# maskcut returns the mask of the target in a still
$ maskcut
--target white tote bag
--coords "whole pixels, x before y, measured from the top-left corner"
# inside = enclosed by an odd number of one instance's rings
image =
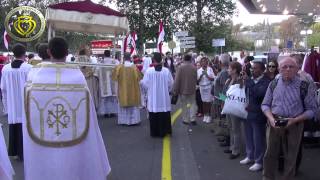
[[[236,116],[240,118],[246,119],[248,114],[246,110],[247,102],[246,94],[245,92],[245,88],[240,88],[240,86],[239,84],[235,84],[230,86],[226,93],[226,97],[223,109],[222,110],[221,114],[228,114]]]

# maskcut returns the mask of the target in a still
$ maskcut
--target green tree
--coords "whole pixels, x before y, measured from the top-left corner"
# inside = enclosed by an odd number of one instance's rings
[[[228,24],[230,24],[230,20],[235,10],[235,4],[230,0],[181,0],[179,8],[174,11],[174,17],[178,17],[174,19],[175,26],[177,25],[176,29],[186,30],[190,31],[192,35],[196,37],[196,46],[198,51],[211,52],[213,49],[211,45],[212,38],[224,38],[228,39],[228,36],[232,33],[230,28]],[[226,44],[227,47],[231,44]]]
[[[320,44],[320,33],[313,33],[315,34],[308,35],[307,41],[308,47],[315,46],[319,46]]]

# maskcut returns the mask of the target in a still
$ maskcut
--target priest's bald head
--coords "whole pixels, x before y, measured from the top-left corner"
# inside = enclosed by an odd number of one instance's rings
[[[66,57],[68,54],[68,45],[65,39],[61,37],[54,37],[49,41],[48,48],[48,53],[53,61],[60,62],[65,62],[66,58]]]

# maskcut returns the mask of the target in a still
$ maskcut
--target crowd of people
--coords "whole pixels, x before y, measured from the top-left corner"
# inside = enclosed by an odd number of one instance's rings
[[[174,56],[169,52],[164,55],[157,53],[140,58],[124,52],[123,61],[111,57],[111,51],[105,50],[103,59],[95,66],[85,66],[93,63],[88,49],[81,49],[74,61],[80,63],[80,67],[65,63],[68,52],[68,44],[63,38],[55,37],[46,44],[41,44],[37,49],[42,61],[34,62],[31,55],[26,62],[26,49],[22,44],[13,45],[14,60],[3,66],[1,74],[1,88],[4,111],[8,113],[9,135],[9,145],[8,154],[25,162],[25,180],[44,179],[105,179],[110,170],[107,154],[98,124],[98,115],[108,118],[117,116],[117,124],[129,126],[141,124],[140,110],[147,109],[150,128],[150,136],[162,138],[173,133],[171,125],[171,115],[172,105],[178,101],[182,109],[182,123],[188,125],[197,125],[197,118],[202,118],[203,123],[212,127],[211,131],[217,136],[221,146],[227,148],[222,152],[230,154],[229,159],[237,159],[242,154],[242,147],[245,147],[245,158],[238,162],[243,165],[250,164],[249,171],[263,171],[263,179],[272,180],[279,176],[279,169],[282,169],[281,178],[290,180],[295,174],[302,154],[301,147],[304,125],[319,119],[319,105],[316,101],[316,84],[308,73],[302,71],[303,57],[297,54],[277,60],[260,61],[242,53],[240,59],[231,58],[230,54],[222,54],[211,59],[202,52],[198,55],[194,53],[179,54]],[[9,159],[3,153],[6,146],[0,146],[0,153],[5,166],[2,179],[11,179],[13,172]],[[244,127],[245,139],[241,138]],[[76,167],[76,171],[69,168]]]

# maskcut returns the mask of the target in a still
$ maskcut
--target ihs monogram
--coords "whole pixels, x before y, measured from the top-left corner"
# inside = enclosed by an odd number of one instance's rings
[[[68,126],[67,126],[70,122],[70,116],[68,116],[67,112],[62,104],[54,104],[52,105],[56,107],[55,110],[48,110],[48,114],[49,114],[47,119],[47,123],[50,129],[51,128],[55,128],[55,133],[57,136],[61,135],[60,128],[68,128]],[[52,117],[53,119],[53,120],[51,119]]]

